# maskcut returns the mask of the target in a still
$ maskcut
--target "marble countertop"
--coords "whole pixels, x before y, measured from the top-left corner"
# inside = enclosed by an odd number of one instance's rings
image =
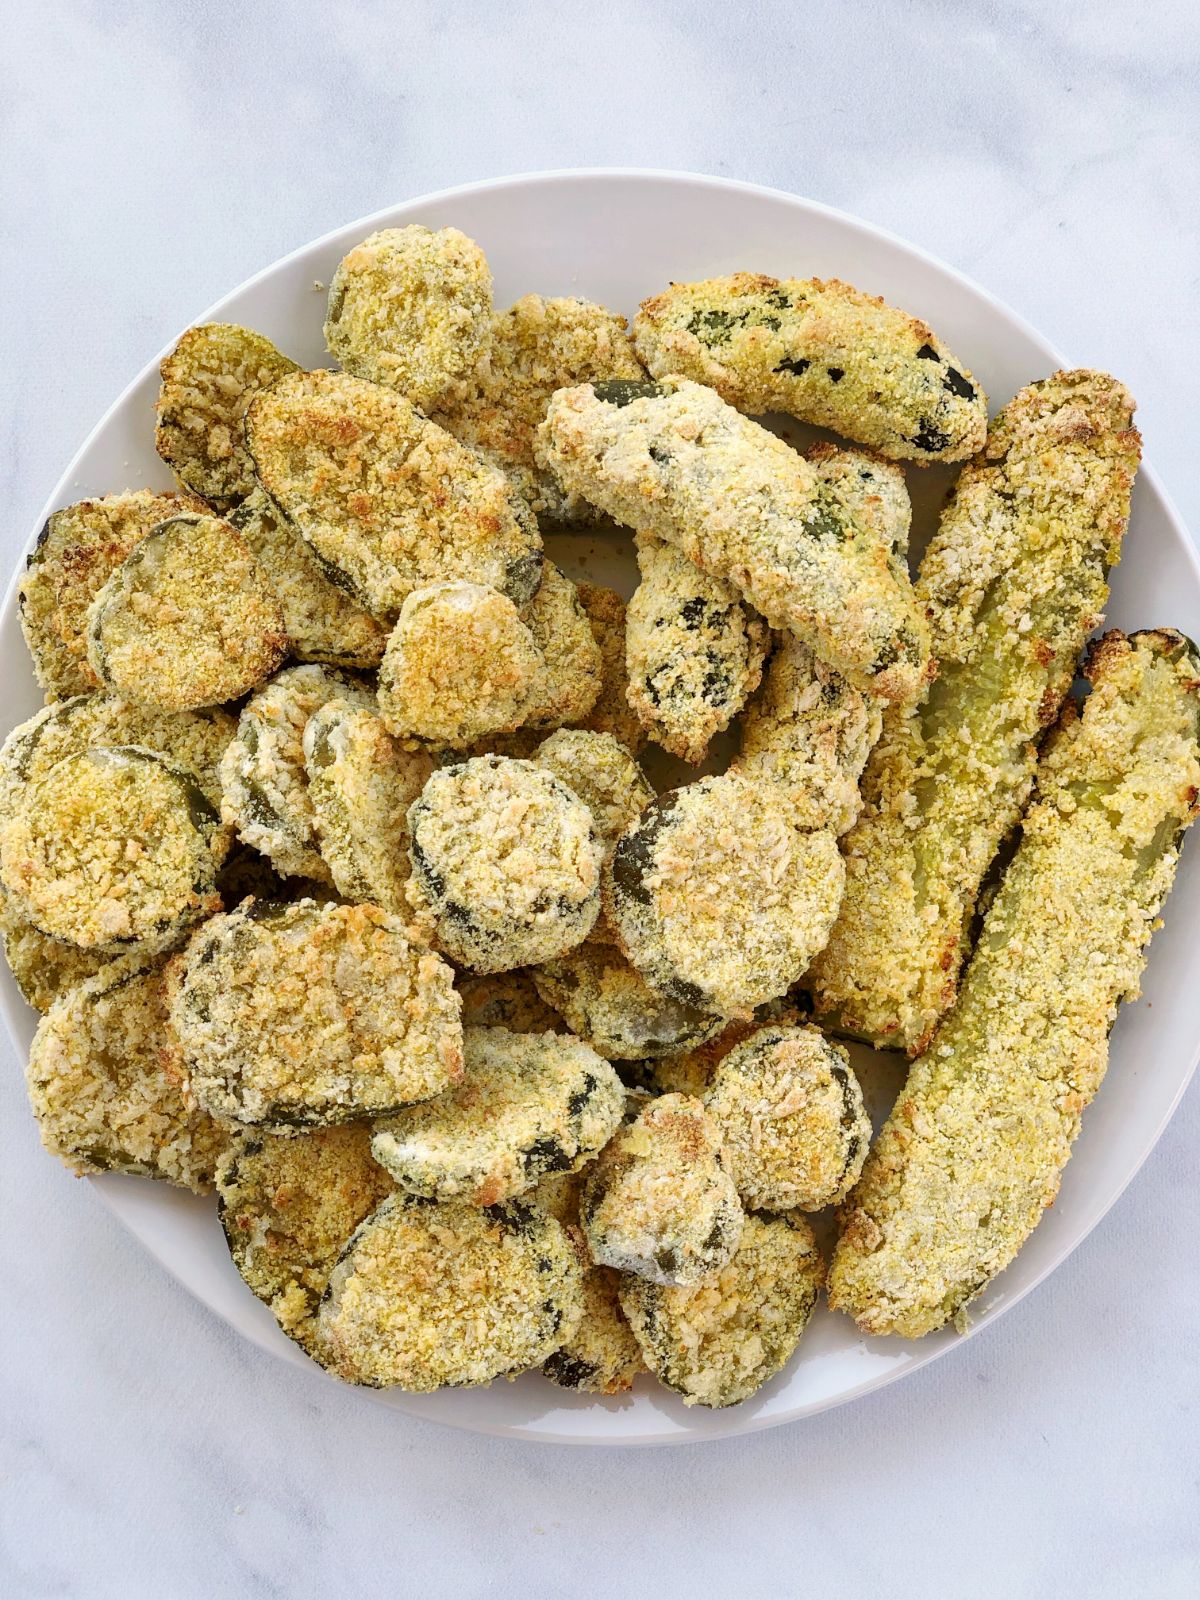
[[[811,196],[893,229],[975,276],[1080,362],[1116,370],[1137,394],[1148,452],[1192,527],[1200,530],[1192,380],[1200,354],[1197,316],[1200,15],[1184,0],[1150,0],[1134,14],[1114,0],[761,4],[747,9],[683,0],[598,6],[364,1],[248,7],[237,0],[49,0],[6,17],[7,84],[0,105],[0,285],[5,314],[0,559],[8,571],[49,486],[97,416],[149,356],[220,293],[299,243],[393,200],[480,176],[570,164],[680,167],[757,180]],[[917,1376],[857,1404],[765,1435],[672,1451],[594,1453],[476,1438],[404,1418],[256,1351],[208,1314],[148,1259],[90,1193],[41,1155],[11,1048],[2,1044],[0,1593],[16,1597],[505,1596],[711,1592],[766,1597],[803,1593],[1184,1599],[1200,1589],[1197,1472],[1200,1094],[1193,1088],[1143,1172],[1086,1244],[1014,1313]]]

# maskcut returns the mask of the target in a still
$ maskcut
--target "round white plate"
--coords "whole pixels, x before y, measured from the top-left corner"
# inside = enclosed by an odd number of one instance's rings
[[[1047,342],[977,286],[915,248],[852,218],[783,193],[705,177],[658,172],[582,171],[507,178],[424,197],[351,224],[267,268],[195,320],[236,321],[260,330],[302,364],[328,365],[321,334],[326,285],[343,253],[373,229],[412,222],[456,226],[481,243],[493,268],[500,307],[529,291],[587,296],[633,314],[639,301],[669,283],[746,268],[780,276],[837,276],[925,318],[982,380],[995,409],[1022,385],[1065,364]],[[1057,1201],[1018,1258],[973,1306],[975,1332],[1012,1306],[1050,1272],[1104,1215],[1148,1155],[1188,1082],[1200,1050],[1200,989],[1190,972],[1190,928],[1200,923],[1200,866],[1194,846],[1185,856],[1163,929],[1155,938],[1141,1003],[1123,1011],[1113,1037],[1109,1077],[1092,1107]],[[748,1403],[725,1412],[690,1409],[645,1379],[623,1399],[576,1397],[533,1375],[483,1388],[417,1396],[379,1392],[380,1403],[454,1426],[533,1439],[614,1444],[677,1442],[747,1432],[809,1415],[899,1378],[960,1343],[962,1336],[947,1330],[916,1343],[860,1337],[848,1319],[820,1310],[789,1367]],[[192,1292],[254,1342],[295,1365],[308,1365],[231,1266],[211,1204],[145,1180],[109,1176],[94,1180],[95,1191],[147,1248]],[[1200,636],[1200,566],[1178,517],[1150,470],[1143,468],[1135,492],[1132,526],[1114,585],[1108,622],[1124,628],[1170,625]],[[171,481],[152,447],[157,358],[105,414],[53,492],[43,514],[82,497]],[[14,579],[0,613],[4,728],[33,713],[39,703],[15,613]],[[633,564],[623,553],[568,538],[557,551],[565,564],[631,591]],[[37,1022],[4,969],[0,1003],[15,1046],[24,1056]],[[909,474],[925,533],[947,475],[931,470]],[[897,1070],[878,1058],[885,1082],[896,1083]]]

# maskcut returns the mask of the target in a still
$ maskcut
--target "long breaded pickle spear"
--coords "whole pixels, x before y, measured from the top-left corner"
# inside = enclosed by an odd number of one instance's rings
[[[831,429],[895,460],[954,462],[965,459],[983,446],[987,417],[987,400],[978,382],[923,322],[838,280],[781,280],[745,272],[689,284],[677,284],[643,303],[634,328],[635,348],[654,376],[678,374],[709,385],[730,403],[749,413],[782,412]]]
[[[1022,812],[1033,777],[1037,743],[1069,689],[1079,652],[1108,602],[1107,569],[1119,555],[1141,443],[1131,424],[1133,402],[1124,387],[1106,374],[1080,371],[1056,374],[1021,391],[995,419],[984,451],[964,471],[921,567],[915,593],[930,612],[938,677],[916,710],[889,709],[863,778],[864,813],[842,843],[847,867],[846,894],[830,941],[808,976],[818,1016],[834,1029],[918,1054],[953,1001],[965,940],[984,875]]]
[[[1038,796],[1024,822],[1022,839],[986,919],[956,1006],[913,1069],[844,1212],[830,1279],[830,1304],[849,1312],[865,1332],[921,1336],[953,1318],[1014,1256],[1056,1194],[1083,1112],[1101,1082],[1107,1064],[1108,1034],[1122,1000],[1136,997],[1147,945],[1175,872],[1182,835],[1197,813],[1200,788],[1200,660],[1192,643],[1165,629],[1131,636],[1110,632],[1093,649],[1085,670],[1093,688],[1082,707],[1068,703],[1037,767]]]
[[[612,382],[560,390],[553,396],[538,438],[540,455],[567,492],[577,494],[639,532],[653,534],[673,545],[702,569],[733,584],[772,625],[794,632],[853,682],[890,700],[914,699],[929,670],[928,633],[906,578],[867,523],[853,516],[805,459],[779,438],[724,403],[714,391],[680,378],[654,384]]]

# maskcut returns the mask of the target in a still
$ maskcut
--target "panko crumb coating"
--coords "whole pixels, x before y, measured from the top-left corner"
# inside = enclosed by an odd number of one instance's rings
[[[21,808],[0,827],[0,877],[17,913],[44,933],[87,950],[117,952],[137,942],[147,951],[165,949],[186,927],[220,908],[214,879],[227,842],[216,815],[192,775],[139,747],[95,748],[65,757],[29,788]]]
[[[704,1096],[705,1107],[721,1133],[725,1163],[748,1210],[813,1212],[841,1201],[857,1181],[868,1151],[872,1131],[860,1087],[844,1048],[824,1038],[815,1027],[769,1027],[750,1036],[724,1055]]]
[[[167,711],[189,710],[235,700],[264,682],[286,658],[288,641],[278,595],[244,539],[230,524],[215,516],[184,514],[160,523],[135,547],[97,593],[87,613],[88,661],[100,682],[122,697]]]
[[[456,962],[482,974],[535,964],[561,954],[586,938],[599,914],[599,884],[603,850],[587,806],[555,776],[530,762],[486,755],[435,771],[409,812],[411,875],[406,892],[418,917],[433,924],[436,942]]]
[[[535,596],[523,607],[522,615],[543,661],[524,711],[523,722],[533,728],[553,728],[586,717],[597,701],[602,683],[602,656],[586,612],[580,603],[576,586],[553,563],[545,561],[541,584]]]
[[[302,735],[311,715],[334,699],[351,707],[374,710],[374,698],[360,683],[345,674],[313,663],[287,669],[249,699],[240,716],[236,732],[221,760],[222,816],[243,841],[268,856],[280,874],[330,881],[332,875],[317,846],[315,816],[309,791]]]
[[[825,1276],[824,1264],[809,1224],[799,1215],[763,1216],[748,1214],[738,1250],[727,1264],[698,1284],[688,1287],[664,1287],[632,1276],[620,1279],[620,1302],[647,1364],[663,1384],[682,1395],[684,1404],[720,1408],[745,1401],[788,1363],[811,1317]]]
[[[620,841],[605,876],[604,910],[624,953],[653,987],[694,1007],[733,1019],[786,992],[825,943],[841,898],[845,870],[832,832],[803,833],[793,826],[786,797],[769,785],[731,774],[705,779],[657,797]]]
[[[800,1020],[798,1012],[783,998],[758,1007],[751,1016],[725,1023],[720,1032],[708,1040],[680,1053],[646,1062],[647,1087],[654,1093],[681,1093],[702,1100],[711,1085],[720,1063],[733,1048],[768,1025],[791,1026]]]
[[[398,1193],[388,1198],[355,1232],[335,1268],[319,1314],[319,1333],[332,1370],[347,1382],[423,1393],[447,1386],[478,1385],[537,1366],[575,1332],[582,1315],[582,1267],[572,1241],[558,1222],[519,1200],[490,1208],[428,1202]]]
[[[654,376],[678,374],[712,386],[728,402],[749,413],[783,412],[870,446],[892,460],[957,462],[981,447],[987,423],[987,400],[976,379],[923,322],[838,280],[784,280],[746,272],[678,285],[643,303],[633,327],[636,349]]]
[[[371,906],[318,905],[310,900],[282,906],[250,900],[232,912],[215,917],[196,933],[177,961],[172,1017],[197,1099],[213,1116],[278,1133],[377,1116],[450,1089],[462,1076],[462,1030],[452,971],[434,952],[412,938],[403,921]]]
[[[918,1337],[951,1321],[1011,1261],[1056,1195],[1082,1116],[1106,1072],[1109,1035],[1122,1001],[1137,998],[1146,948],[1175,874],[1183,833],[1196,816],[1200,779],[1200,662],[1189,640],[1165,630],[1128,637],[1110,632],[1093,647],[1085,669],[1092,688],[1081,707],[1069,701],[1038,762],[1036,799],[1025,816],[1020,842],[986,917],[955,1006],[915,1064],[845,1209],[830,1277],[830,1304],[849,1313],[864,1332]]]
[[[500,973],[460,977],[455,983],[462,1000],[462,1018],[464,1030],[470,1027],[502,1028],[514,1033],[562,1033],[567,1031],[564,1019],[541,999],[534,982],[531,969],[513,969]]]
[[[1084,641],[1099,620],[1108,597],[1107,569],[1118,559],[1141,442],[1131,423],[1133,403],[1125,388],[1106,374],[1079,371],[1059,374],[1023,389],[995,419],[984,452],[964,470],[922,564],[916,594],[931,613],[939,675],[918,708],[889,711],[862,780],[863,815],[844,840],[848,882],[841,914],[809,980],[818,1017],[837,1030],[918,1054],[953,1001],[970,921],[985,873],[1022,813],[1032,783],[1039,741],[1068,691]]]
[[[246,415],[247,440],[260,485],[305,538],[328,573],[376,617],[393,622],[409,592],[433,582],[461,579],[491,585],[521,605],[535,594],[541,575],[541,539],[534,517],[502,472],[421,415],[402,395],[342,372],[319,371],[291,374],[253,400]]]
[[[395,1188],[390,1178],[370,1155],[370,1124],[352,1124],[313,1131],[292,1139],[260,1138],[245,1132],[235,1132],[216,1169],[218,1213],[235,1267],[253,1293],[269,1307],[283,1331],[316,1360],[322,1361],[316,1316],[333,1267],[355,1229]]]
[[[25,1074],[29,1096],[45,1148],[78,1173],[120,1171],[158,1178],[202,1194],[211,1191],[216,1163],[230,1136],[201,1109],[177,1069],[171,1047],[161,964],[134,953],[115,960],[59,996],[38,1025]]]
[[[191,496],[140,490],[82,501],[54,512],[41,531],[17,590],[18,614],[38,682],[52,701],[95,690],[99,681],[87,658],[87,611],[95,595],[140,540],[157,524],[183,511],[203,512],[207,507]]]
[[[160,366],[161,386],[156,408],[155,448],[183,488],[224,509],[247,497],[254,488],[253,472],[244,441],[244,415],[251,396],[298,367],[262,335],[235,324],[215,323],[189,328]]]
[[[441,1201],[459,1200],[488,1207],[532,1188],[545,1173],[574,1171],[598,1154],[620,1124],[625,1104],[625,1091],[612,1066],[583,1042],[561,1033],[529,1034],[498,1028],[471,1028],[464,1032],[465,1069],[462,1082],[432,1102],[407,1109],[376,1124],[371,1153],[406,1192]]]
[[[634,1119],[622,1126],[584,1178],[580,1218],[594,1262],[661,1284],[691,1284],[719,1269],[732,1257],[742,1234],[743,1214],[734,1184],[723,1164],[719,1133],[699,1102],[681,1095],[667,1095],[648,1101]]]
[[[342,259],[331,280],[324,332],[329,351],[348,373],[394,388],[425,412],[439,405],[454,386],[486,360],[491,340],[493,312],[492,277],[483,250],[456,228],[431,229],[416,224],[373,232]]]
[[[5,958],[23,998],[35,1010],[46,1013],[58,997],[75,985],[94,975],[114,958],[108,953],[82,950],[77,946],[44,934],[16,912],[8,896],[0,893],[0,934]]]
[[[654,990],[615,948],[586,944],[531,971],[540,996],[562,1016],[572,1032],[609,1060],[645,1060],[682,1051],[714,1036],[723,1026],[722,1020]]]
[[[912,518],[912,504],[903,470],[871,450],[857,449],[824,441],[811,446],[804,454],[828,493],[846,515],[862,523],[875,537],[881,546],[903,567],[907,561]]]
[[[640,580],[626,612],[626,661],[629,702],[651,739],[679,758],[695,765],[704,759],[712,736],[727,727],[759,684],[770,641],[769,629],[731,584],[702,570],[678,550],[652,535],[639,533],[635,538]]]
[[[560,1388],[610,1396],[627,1392],[646,1367],[640,1349],[620,1305],[621,1274],[602,1266],[585,1266],[582,1288],[582,1316],[574,1334],[543,1363],[542,1373]]]
[[[377,711],[335,699],[320,707],[306,723],[302,741],[317,842],[340,896],[351,902],[372,902],[387,911],[408,916],[404,887],[409,874],[407,813],[432,771],[432,761],[426,753],[407,749],[388,733]]]
[[[666,541],[706,571],[731,583],[774,626],[794,632],[857,685],[890,700],[913,700],[931,673],[928,631],[907,580],[868,524],[849,514],[846,503],[791,446],[728,405],[710,388],[675,378],[651,385],[613,384],[559,390],[537,435],[540,454],[564,485],[623,524]]]
[[[380,664],[388,630],[329,579],[307,542],[258,487],[238,506],[227,513],[228,523],[240,532],[266,574],[280,602],[290,655],[300,662],[318,662],[340,667],[370,669]]]
[[[478,740],[515,730],[524,720],[534,686],[544,668],[543,655],[513,602],[491,587],[462,581],[434,584],[409,593],[385,649],[379,680],[379,708],[388,729],[397,736],[418,738],[434,747],[462,749]]]
[[[609,733],[636,756],[645,741],[645,731],[627,699],[628,679],[626,669],[626,604],[614,589],[589,583],[579,583],[576,587],[577,598],[586,614],[601,654],[601,687],[596,702],[586,716],[578,719],[578,726],[598,732]]]
[[[528,294],[492,319],[491,335],[478,361],[452,394],[443,399],[433,419],[465,443],[481,450],[509,474],[536,513],[558,521],[572,518],[581,510],[535,462],[533,441],[552,394],[560,388],[597,379],[645,379],[645,371],[631,347],[625,317],[587,300]]]

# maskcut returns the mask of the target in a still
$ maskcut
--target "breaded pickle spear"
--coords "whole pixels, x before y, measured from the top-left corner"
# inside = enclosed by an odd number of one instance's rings
[[[568,492],[576,493],[637,532],[652,534],[672,544],[701,568],[732,583],[772,625],[794,632],[854,682],[888,699],[911,699],[930,671],[927,631],[907,581],[867,523],[856,517],[791,446],[724,403],[714,391],[681,378],[650,385],[616,381],[558,391],[538,435],[542,457]]]
[[[924,323],[838,280],[781,280],[745,272],[689,284],[676,284],[643,304],[635,323],[635,346],[653,375],[679,374],[710,385],[732,404],[749,413],[784,412],[871,446],[893,460],[952,462],[966,458],[982,446],[987,418],[986,396],[972,376]]]
[[[986,918],[957,1003],[915,1066],[848,1202],[830,1277],[830,1303],[849,1312],[864,1331],[917,1337],[951,1320],[1012,1259],[1054,1197],[1085,1107],[1097,1090],[1107,1065],[1108,1035],[1122,1000],[1136,997],[1147,944],[1176,870],[1182,834],[1196,815],[1200,780],[1200,659],[1188,640],[1167,630],[1132,635],[1107,634],[1093,649],[1085,669],[1092,688],[1081,709],[1068,702],[1037,767],[1038,796],[1024,821],[1022,839]]]
[[[844,842],[847,888],[831,939],[809,974],[817,1015],[837,1030],[919,1054],[953,999],[966,934],[984,875],[1021,813],[1032,781],[1038,740],[1067,693],[1084,640],[1097,623],[1108,598],[1107,568],[1118,559],[1141,442],[1131,424],[1133,402],[1124,387],[1104,373],[1058,373],[1021,391],[995,419],[985,449],[964,471],[921,568],[916,595],[930,609],[938,677],[917,710],[889,710],[863,779],[864,813]]]

